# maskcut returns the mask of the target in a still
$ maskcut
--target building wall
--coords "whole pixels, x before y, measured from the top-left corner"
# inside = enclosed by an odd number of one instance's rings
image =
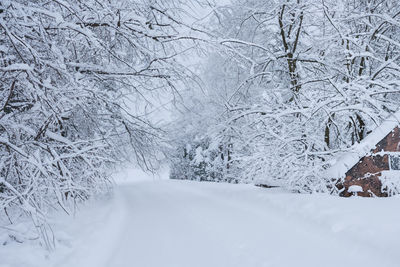
[[[371,151],[371,155],[361,158],[359,162],[346,173],[346,177],[343,183],[337,185],[339,189],[343,189],[340,195],[346,197],[353,195],[354,194],[348,191],[349,187],[353,185],[357,185],[363,187],[363,192],[358,193],[359,196],[374,196],[384,197],[388,195],[382,185],[380,178],[382,171],[390,169],[389,164],[389,156],[384,152],[400,152],[400,129],[397,127],[377,144],[375,149]]]

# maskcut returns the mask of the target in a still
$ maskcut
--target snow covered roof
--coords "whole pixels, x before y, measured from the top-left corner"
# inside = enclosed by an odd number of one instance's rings
[[[338,156],[336,162],[333,163],[331,167],[326,170],[323,176],[327,178],[340,178],[345,177],[346,172],[351,168],[358,163],[360,159],[368,154],[371,150],[375,149],[377,144],[389,134],[396,126],[400,125],[400,109],[398,111],[389,116],[383,123],[374,130],[365,138],[359,143],[353,146],[351,150]]]

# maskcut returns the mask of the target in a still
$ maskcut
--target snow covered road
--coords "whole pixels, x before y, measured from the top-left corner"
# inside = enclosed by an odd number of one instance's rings
[[[395,253],[400,249],[398,241],[392,253],[384,248],[374,246],[374,242],[380,240],[370,240],[371,244],[366,243],[357,232],[351,237],[351,231],[341,224],[335,224],[328,228],[280,206],[280,200],[290,206],[290,200],[303,202],[311,197],[281,193],[245,185],[236,185],[179,181],[160,181],[156,182],[146,182],[117,188],[118,207],[124,207],[120,228],[119,236],[113,240],[115,244],[109,244],[109,240],[102,240],[109,256],[102,266],[107,267],[128,267],[132,266],[149,267],[225,267],[298,266],[338,266],[344,264],[352,266],[400,266],[400,257]],[[320,201],[327,199],[343,203],[342,199],[323,196]],[[315,213],[328,212],[315,207]],[[306,205],[313,205],[310,200]],[[361,231],[366,230],[359,225]],[[311,196],[316,200],[317,196]]]
[[[66,231],[76,234],[69,243],[69,251],[50,256],[51,266],[98,267],[227,267],[342,266],[400,266],[400,231],[399,198],[383,199],[368,199],[358,198],[346,199],[323,195],[301,195],[282,192],[278,190],[264,189],[248,185],[238,185],[165,180],[142,182],[118,186],[114,200],[105,204],[94,213],[92,209],[88,209],[85,216],[77,216],[80,223]]]

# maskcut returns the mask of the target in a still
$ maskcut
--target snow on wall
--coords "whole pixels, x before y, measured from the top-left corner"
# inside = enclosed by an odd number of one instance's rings
[[[326,178],[344,178],[347,171],[359,162],[361,158],[365,156],[373,150],[379,142],[383,139],[396,127],[400,125],[400,110],[386,119],[383,123],[374,130],[364,139],[359,143],[355,145],[348,151],[338,156],[336,161],[332,163],[331,167],[326,170],[322,175]]]

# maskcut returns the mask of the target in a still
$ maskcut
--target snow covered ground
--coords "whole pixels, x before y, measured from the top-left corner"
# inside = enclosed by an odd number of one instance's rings
[[[0,247],[0,267],[61,267],[65,266],[86,267],[205,267],[322,266],[400,266],[400,198],[375,199],[355,198],[346,199],[325,195],[305,195],[293,194],[276,189],[265,189],[247,185],[239,185],[166,180],[155,177],[147,177],[137,172],[130,172],[132,176],[139,178],[132,182],[119,183],[112,199],[92,202],[85,205],[74,218],[60,215],[55,216],[54,221],[58,247],[56,252],[45,253],[34,241],[22,244],[11,240]],[[0,230],[0,242],[5,239],[4,230]]]

